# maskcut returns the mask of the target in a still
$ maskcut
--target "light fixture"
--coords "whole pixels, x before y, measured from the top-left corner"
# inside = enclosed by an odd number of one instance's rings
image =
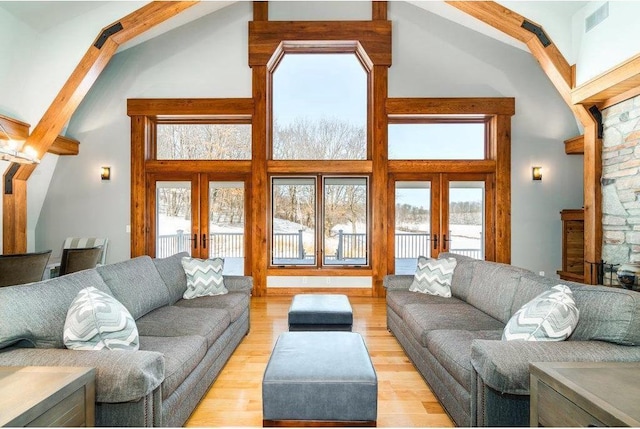
[[[19,150],[20,146],[24,143],[15,140],[10,136],[2,124],[0,122],[0,128],[6,136],[8,140],[0,139],[0,160],[25,164],[36,164],[40,162],[38,158],[37,153],[33,148],[29,146],[25,147],[23,151]]]
[[[108,166],[105,166],[101,167],[101,179],[104,180],[110,180],[110,168],[112,168]]]
[[[532,169],[532,180],[542,180],[542,167],[538,166],[533,166]]]

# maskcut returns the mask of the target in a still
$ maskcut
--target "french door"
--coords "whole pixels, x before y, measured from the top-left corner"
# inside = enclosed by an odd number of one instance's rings
[[[249,224],[245,215],[250,212],[247,208],[247,183],[243,178],[218,180],[214,175],[203,173],[193,174],[148,174],[148,198],[150,209],[149,227],[146,241],[148,248],[148,254],[158,257],[165,257],[181,252],[188,252],[192,257],[207,258],[219,257],[224,258],[224,274],[243,275],[249,265],[245,251],[248,247],[246,229]]]
[[[495,222],[493,174],[443,174],[398,174],[393,176],[389,182],[390,220],[388,240],[391,250],[389,254],[389,266],[394,268],[395,274],[414,274],[418,256],[423,256],[436,258],[442,251],[465,255],[477,259],[493,259],[495,255],[495,243],[488,231],[493,231]]]

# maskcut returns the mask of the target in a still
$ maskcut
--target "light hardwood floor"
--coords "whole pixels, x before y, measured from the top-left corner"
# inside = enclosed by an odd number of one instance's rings
[[[287,313],[292,297],[252,297],[251,308],[251,330],[234,353],[220,375],[186,423],[188,427],[262,426],[261,380],[269,357],[278,335],[288,329]],[[378,415],[377,426],[382,427],[452,427],[453,424],[423,379],[413,366],[396,340],[386,329],[386,311],[384,298],[349,297],[354,313],[353,331],[361,334],[365,340],[378,376]]]

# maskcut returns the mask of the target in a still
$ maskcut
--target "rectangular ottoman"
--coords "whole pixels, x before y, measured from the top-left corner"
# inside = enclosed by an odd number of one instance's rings
[[[338,294],[299,294],[294,296],[288,314],[289,331],[352,331],[353,315],[351,306],[347,296]]]
[[[279,336],[266,368],[262,382],[263,426],[376,426],[377,412],[377,377],[363,339],[358,333],[346,332],[285,332]]]

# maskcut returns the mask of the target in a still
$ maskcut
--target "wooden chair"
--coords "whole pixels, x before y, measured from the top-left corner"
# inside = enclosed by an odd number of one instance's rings
[[[60,276],[87,269],[94,268],[96,267],[103,252],[103,251],[101,246],[91,247],[92,248],[63,249],[62,257],[61,261],[59,274]]]
[[[46,251],[22,254],[4,255],[0,255],[0,287],[29,283],[42,280],[44,272],[51,254],[51,250]]]

